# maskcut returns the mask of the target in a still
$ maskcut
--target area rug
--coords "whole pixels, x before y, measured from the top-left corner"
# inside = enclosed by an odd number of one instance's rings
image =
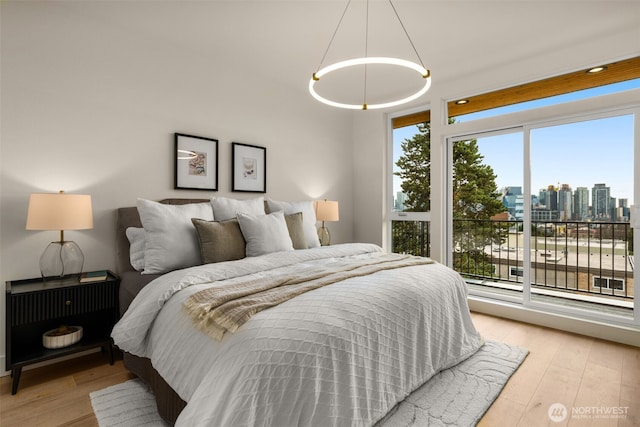
[[[476,425],[500,393],[510,377],[518,368],[528,354],[526,349],[494,341],[488,341],[472,356],[459,364],[436,375],[412,393],[382,420],[375,427],[414,427],[437,426],[463,427]],[[140,426],[163,427],[167,425],[158,415],[153,394],[149,390],[139,379],[134,379],[90,394],[91,402],[100,427],[136,427]]]

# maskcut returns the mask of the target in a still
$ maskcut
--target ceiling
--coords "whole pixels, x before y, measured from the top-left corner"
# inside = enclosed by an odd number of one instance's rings
[[[617,59],[621,55],[638,55],[638,43],[620,47],[619,34],[630,34],[640,41],[640,1],[523,1],[394,0],[396,9],[425,66],[431,70],[434,86],[469,79],[481,79],[474,87],[493,89],[492,76],[501,72],[500,84],[513,84],[569,71],[560,59],[571,52],[582,52],[580,66],[588,66],[602,58]],[[204,61],[265,81],[306,90],[309,78],[317,69],[347,2],[342,0],[254,1],[118,1],[96,2],[64,2],[69,12],[103,25],[116,26],[136,37],[141,37],[187,52],[192,52]],[[387,0],[371,0],[369,4],[368,56],[392,56],[417,61],[416,55]],[[364,55],[366,0],[353,0],[323,64]],[[422,82],[411,73],[403,72],[399,87],[387,66],[380,71],[372,69],[368,86],[384,88],[378,93],[371,93],[373,97],[411,90]],[[363,91],[359,73],[344,73],[346,83],[324,83],[318,90],[328,97],[360,98]],[[610,41],[611,51],[600,49]],[[511,69],[519,71],[511,77]]]

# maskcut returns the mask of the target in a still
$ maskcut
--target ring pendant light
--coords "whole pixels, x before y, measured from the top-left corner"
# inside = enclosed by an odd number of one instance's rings
[[[369,0],[367,0],[366,7],[365,52],[364,57],[342,61],[323,67],[322,65],[337,33],[344,17],[352,1],[349,0],[344,10],[321,61],[317,71],[313,75],[309,82],[309,90],[312,96],[317,100],[328,105],[335,107],[349,109],[362,109],[360,110],[387,108],[403,104],[409,102],[418,98],[429,90],[431,83],[430,71],[426,69],[397,12],[391,0],[388,0],[390,5],[419,61],[420,64],[408,60],[389,57],[367,57],[368,43],[368,14]],[[367,80],[367,66],[371,64],[399,66],[414,70],[419,73],[426,83],[415,93],[404,98],[376,104],[367,104],[366,100]],[[334,71],[341,69],[364,65],[363,88],[363,102],[358,104],[351,104],[338,102],[321,96],[315,89],[315,84],[322,77]]]

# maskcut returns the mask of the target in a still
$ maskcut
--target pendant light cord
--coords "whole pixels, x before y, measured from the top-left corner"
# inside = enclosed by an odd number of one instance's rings
[[[404,25],[401,20],[397,11],[391,0],[388,0],[390,5],[394,12],[408,40],[423,68],[427,69],[426,68],[418,52],[407,31]]]
[[[340,18],[327,47],[324,53],[316,71],[316,72],[319,71],[322,66],[335,37],[339,29],[345,15],[348,9],[351,2],[351,0],[349,0]]]
[[[366,8],[365,31],[365,50],[364,57],[368,59],[368,38],[369,16],[369,0],[366,0]],[[367,91],[367,70],[368,66],[366,63],[364,66],[363,93],[363,100],[362,109],[365,110],[367,109],[367,101],[366,97]]]

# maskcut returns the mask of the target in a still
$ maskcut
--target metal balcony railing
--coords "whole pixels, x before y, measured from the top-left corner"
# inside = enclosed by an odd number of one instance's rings
[[[559,291],[580,295],[588,294],[621,300],[633,300],[634,290],[633,230],[627,222],[532,222],[529,247],[525,246],[522,221],[466,220],[455,219],[453,223],[453,267],[464,277],[476,283],[508,283],[517,286],[523,282],[526,268],[533,288]],[[424,221],[392,221],[393,251],[424,256],[430,256],[429,223]],[[525,253],[530,250],[530,265],[524,266]]]

